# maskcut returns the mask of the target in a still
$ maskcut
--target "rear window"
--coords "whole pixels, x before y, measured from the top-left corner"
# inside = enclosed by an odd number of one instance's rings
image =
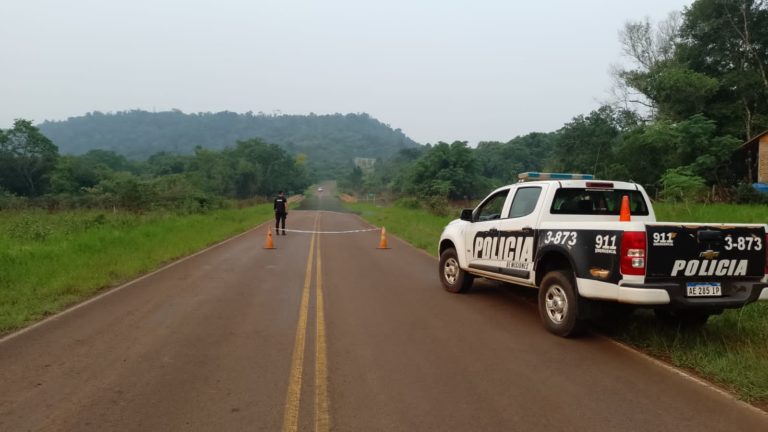
[[[647,205],[640,191],[623,190],[572,188],[561,188],[556,191],[552,206],[550,210],[552,214],[602,215],[619,215],[620,211],[622,196],[627,195],[630,201],[630,211],[631,215],[645,216],[649,214]]]

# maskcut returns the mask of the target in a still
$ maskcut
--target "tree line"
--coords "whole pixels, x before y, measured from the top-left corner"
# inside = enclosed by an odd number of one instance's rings
[[[28,120],[16,120],[12,128],[0,131],[0,208],[35,206],[54,208],[110,208],[140,211],[160,208],[191,212],[201,211],[222,206],[227,199],[250,199],[272,195],[279,190],[300,193],[310,184],[306,167],[307,159],[303,154],[292,155],[279,146],[255,139],[237,141],[234,146],[220,150],[213,150],[197,147],[191,156],[161,152],[152,155],[145,161],[133,161],[111,150],[94,149],[80,155],[61,155],[56,145]]]
[[[366,114],[297,115],[223,112],[213,113],[184,113],[178,110],[159,112],[133,110],[113,113],[94,112],[57,122],[47,121],[39,125],[41,131],[57,145],[63,154],[83,154],[93,149],[111,150],[132,160],[145,160],[155,153],[193,154],[198,147],[215,150],[222,150],[237,141],[257,137],[267,142],[277,144],[291,154],[307,154],[307,169],[312,176],[319,178],[334,178],[356,157],[388,159],[401,149],[419,146],[398,129],[394,129]]]
[[[391,160],[378,162],[373,173],[352,169],[341,184],[363,193],[373,191],[415,195],[428,200],[478,198],[494,187],[516,181],[516,174],[525,171],[546,171],[592,173],[599,178],[634,181],[643,185],[655,198],[673,200],[729,200],[741,202],[767,202],[764,197],[751,188],[747,164],[738,148],[740,144],[768,128],[768,2],[755,0],[696,0],[681,13],[674,13],[656,25],[647,19],[625,23],[618,40],[631,64],[614,67],[615,86],[613,99],[588,114],[576,116],[556,132],[528,134],[505,142],[481,142],[475,149],[461,141],[429,145],[419,150],[404,150]]]

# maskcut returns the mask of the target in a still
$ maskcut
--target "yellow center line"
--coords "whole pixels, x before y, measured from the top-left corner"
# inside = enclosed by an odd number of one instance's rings
[[[295,339],[295,343],[292,357],[290,377],[285,405],[282,432],[294,432],[298,430],[298,422],[300,403],[301,384],[302,380],[308,311],[315,240],[317,234],[313,234],[311,240],[307,262],[306,272],[300,306],[299,319]],[[315,219],[315,232],[317,227],[319,214],[318,212]]]
[[[327,432],[330,428],[330,424],[329,405],[327,383],[328,382],[326,336],[325,327],[324,304],[324,299],[322,281],[322,267],[320,241],[320,236],[318,236],[317,246],[316,283],[316,348],[315,371],[315,432]]]

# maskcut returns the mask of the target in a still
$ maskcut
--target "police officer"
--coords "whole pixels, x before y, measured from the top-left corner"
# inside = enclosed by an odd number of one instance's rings
[[[285,196],[283,191],[280,191],[277,197],[275,198],[273,207],[275,212],[276,224],[276,234],[279,235],[280,225],[282,221],[282,234],[286,235],[285,227],[285,223],[287,215],[286,204],[287,206],[287,200]]]

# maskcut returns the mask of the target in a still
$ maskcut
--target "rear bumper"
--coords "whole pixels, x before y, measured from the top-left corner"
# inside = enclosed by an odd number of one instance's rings
[[[689,309],[708,308],[716,309],[731,308],[737,308],[758,300],[768,300],[768,283],[751,281],[726,281],[722,283],[723,297],[686,297],[686,283],[630,283],[621,284],[619,288],[620,292],[626,292],[632,294],[625,300],[619,299],[619,301],[627,303],[651,305],[668,305],[672,307]],[[656,299],[663,300],[666,294],[666,301],[653,301]]]
[[[758,299],[758,300],[763,301],[768,301],[768,288],[763,288],[762,292]]]
[[[662,287],[619,285],[612,283],[598,281],[590,279],[577,279],[578,290],[580,295],[585,298],[618,302],[631,304],[646,305],[665,305],[670,303],[670,296],[668,290]]]
[[[644,287],[639,287],[619,286],[619,296],[618,301],[622,303],[645,305],[652,305],[669,304],[671,299],[668,291],[664,289]]]

